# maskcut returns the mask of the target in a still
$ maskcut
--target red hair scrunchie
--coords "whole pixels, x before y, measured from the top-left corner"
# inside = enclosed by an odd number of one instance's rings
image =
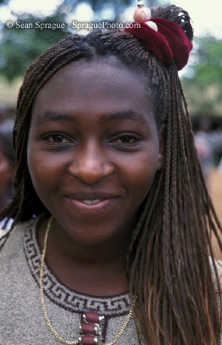
[[[177,65],[179,71],[188,63],[189,54],[193,47],[192,42],[188,38],[181,27],[178,24],[166,19],[160,18],[151,18],[152,22],[156,23],[159,31],[156,31],[143,22],[140,22],[130,28],[129,28],[123,30],[131,34],[137,38],[143,41],[150,52],[158,58],[164,65],[168,65],[174,60]],[[138,28],[138,24],[140,24],[140,28]]]

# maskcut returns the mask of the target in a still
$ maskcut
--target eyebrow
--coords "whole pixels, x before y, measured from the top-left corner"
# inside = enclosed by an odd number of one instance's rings
[[[72,121],[72,122],[76,120],[73,116],[67,113],[63,113],[54,111],[47,111],[43,114],[40,114],[39,119],[41,121],[47,122],[48,121]]]
[[[148,116],[142,113],[135,112],[130,110],[127,111],[117,112],[109,114],[105,114],[101,120],[99,121],[103,122],[107,121],[126,120],[133,120],[141,123],[147,123],[148,117]]]
[[[116,112],[108,114],[104,114],[99,120],[99,122],[104,123],[102,122],[116,121],[129,120],[133,120],[142,123],[147,123],[148,119],[149,116],[142,113],[135,112],[135,111],[128,110],[126,111]],[[66,121],[75,122],[79,121],[77,116],[66,113],[59,112],[55,111],[47,111],[43,114],[40,114],[39,119],[39,121],[45,121],[43,122],[52,121]]]

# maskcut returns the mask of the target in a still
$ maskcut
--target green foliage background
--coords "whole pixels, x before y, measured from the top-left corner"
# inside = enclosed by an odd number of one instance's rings
[[[222,40],[210,36],[208,37],[196,37],[194,43],[194,49],[189,64],[188,72],[181,77],[187,98],[189,107],[193,115],[200,116],[217,116],[222,117]],[[64,37],[70,33],[67,29],[48,30],[24,29],[8,28],[4,23],[0,23],[0,77],[11,83],[16,79],[23,76],[26,69],[36,58],[40,54],[55,42]],[[22,13],[16,14],[20,22],[29,22],[34,24],[37,20],[46,23],[63,23],[67,21],[67,16],[75,12],[76,7],[82,1],[70,0],[63,0],[51,17],[37,18],[27,13]],[[118,21],[121,13],[130,5],[135,5],[137,1],[129,0],[114,1],[108,0],[87,0],[94,12],[95,16],[95,20],[106,20],[102,17],[102,11],[106,8],[112,9],[113,14],[111,21]],[[149,0],[149,7],[165,4],[167,0]],[[0,12],[1,6],[7,4],[9,0],[0,0]]]
[[[182,80],[186,94],[192,113],[197,116],[207,117],[216,116],[222,117],[222,40],[209,36],[205,37],[195,39],[194,59],[190,64],[191,76],[183,78]]]

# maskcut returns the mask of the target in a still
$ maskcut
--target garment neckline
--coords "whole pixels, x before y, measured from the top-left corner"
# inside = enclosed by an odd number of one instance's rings
[[[61,283],[50,270],[45,262],[44,269],[43,282],[45,295],[54,303],[65,309],[73,312],[80,313],[87,311],[94,311],[109,316],[118,316],[125,315],[129,312],[130,306],[130,301],[129,294],[127,293],[111,296],[92,296],[74,291]],[[27,225],[25,232],[23,246],[27,262],[32,275],[36,283],[39,285],[39,273],[41,257],[41,251],[37,239],[37,227],[42,217],[38,217]]]

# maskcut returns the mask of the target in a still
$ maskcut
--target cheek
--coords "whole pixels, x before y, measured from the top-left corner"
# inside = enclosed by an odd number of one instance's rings
[[[41,152],[41,154],[35,154],[36,150],[32,150],[32,154],[28,154],[28,167],[33,186],[40,198],[44,195],[47,195],[50,188],[54,187],[56,184],[56,182],[61,173],[61,165],[59,165],[59,160],[54,158],[53,155],[44,155],[44,152]]]
[[[154,179],[156,171],[156,169],[150,169],[146,166],[138,166],[133,173],[133,170],[131,175],[133,183],[133,186],[138,193],[141,193],[146,196],[149,191]]]
[[[148,193],[150,189],[157,171],[161,168],[161,159],[158,155],[158,152],[155,151],[148,154],[144,154],[137,157],[137,159],[133,159],[129,168],[124,170],[126,171],[125,177],[134,192],[134,196],[139,198],[144,199]]]

